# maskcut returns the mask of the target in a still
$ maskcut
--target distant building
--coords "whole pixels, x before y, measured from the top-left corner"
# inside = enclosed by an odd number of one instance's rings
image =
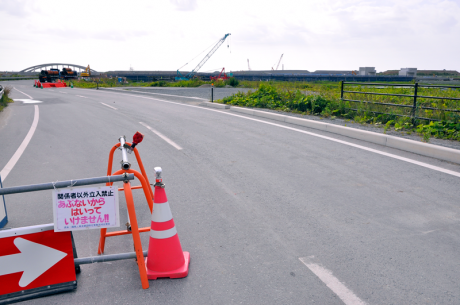
[[[399,76],[414,77],[416,77],[417,73],[417,68],[401,68],[401,70],[399,72]]]
[[[375,76],[376,74],[376,72],[375,67],[359,67],[359,75],[366,76]]]

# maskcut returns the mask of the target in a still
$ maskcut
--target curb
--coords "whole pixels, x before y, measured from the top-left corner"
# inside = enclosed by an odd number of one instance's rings
[[[333,133],[365,141],[422,155],[460,164],[460,150],[424,143],[388,135],[368,131],[332,124],[326,123],[300,118],[283,115],[234,106],[229,106],[230,110],[233,111],[283,122],[302,126]],[[227,108],[221,107],[220,109],[229,109]]]
[[[215,103],[207,102],[203,102],[199,104],[199,106],[203,106],[208,107],[220,109],[231,109],[231,106],[226,104]]]

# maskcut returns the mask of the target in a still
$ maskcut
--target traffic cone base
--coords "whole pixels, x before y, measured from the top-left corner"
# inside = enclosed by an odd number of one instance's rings
[[[149,270],[147,267],[147,276],[149,280],[155,280],[159,278],[172,278],[170,279],[179,278],[183,278],[187,276],[189,271],[190,257],[190,256],[189,252],[183,252],[184,264],[178,268],[174,270],[164,271],[155,271]],[[145,260],[146,267],[148,260],[148,256]]]
[[[161,176],[162,169],[155,166],[156,182],[154,192],[154,202],[152,212],[152,217],[150,234],[148,255],[145,261],[146,270],[148,279],[153,280],[160,278],[182,278],[188,275],[190,256],[189,252],[183,252],[167,198]]]

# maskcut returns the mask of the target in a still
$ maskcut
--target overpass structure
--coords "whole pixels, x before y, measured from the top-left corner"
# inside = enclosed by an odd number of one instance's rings
[[[81,71],[86,69],[86,67],[80,65],[64,63],[49,63],[45,64],[42,64],[29,67],[18,72],[20,73],[35,72],[38,70],[38,72],[43,69],[47,70],[47,68],[56,68],[60,70],[65,67],[70,68],[75,71],[80,70],[77,72],[81,72]],[[96,70],[92,69],[90,69],[92,73],[99,74]]]

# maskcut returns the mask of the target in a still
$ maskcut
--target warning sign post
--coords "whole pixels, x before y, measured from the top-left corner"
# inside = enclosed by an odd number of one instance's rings
[[[4,195],[0,195],[0,228],[3,228],[7,224],[8,220]],[[0,176],[0,189],[3,188],[1,174]]]

